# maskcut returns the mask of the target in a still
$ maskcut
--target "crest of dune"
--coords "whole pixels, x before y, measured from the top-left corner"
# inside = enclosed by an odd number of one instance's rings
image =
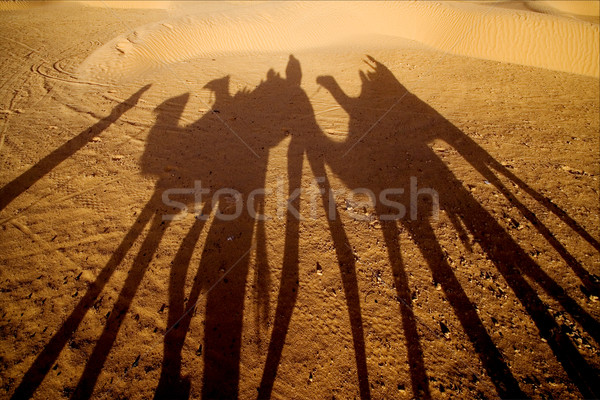
[[[540,0],[536,1],[527,1],[526,4],[531,9],[552,14],[576,16],[583,19],[593,21],[597,23],[600,16],[600,2],[596,1],[582,0],[550,0]]]
[[[101,1],[97,0],[85,1],[83,0],[78,2],[87,6],[104,7],[118,8],[131,9],[166,9],[170,7],[171,3],[170,1],[146,0],[148,1],[140,0],[133,1],[121,0],[113,0]]]
[[[430,47],[454,54],[592,76],[599,76],[599,26],[595,24],[570,18],[521,10],[491,7],[487,5],[456,2],[399,2],[269,2],[250,6],[229,8],[226,12],[202,13],[169,19],[162,22],[140,27],[109,42],[92,54],[80,67],[80,75],[86,78],[113,81],[139,74],[158,66],[200,57],[213,57],[217,55],[280,52],[293,52],[305,49],[350,44],[362,37],[388,37],[409,39]]]

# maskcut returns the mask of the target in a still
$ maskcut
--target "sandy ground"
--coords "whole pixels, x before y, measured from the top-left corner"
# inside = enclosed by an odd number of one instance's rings
[[[335,12],[333,8],[288,15],[282,7],[249,12],[249,4],[197,4],[167,8],[90,7],[72,3],[40,7],[10,6],[1,12],[0,145],[0,397],[17,399],[150,398],[404,399],[413,398],[600,398],[599,209],[599,93],[597,47],[597,31],[593,15],[585,18],[529,12],[524,4],[502,5],[501,17],[479,10],[486,25],[501,18],[495,29],[512,39],[528,29],[502,20],[547,21],[563,36],[566,52],[578,43],[577,57],[555,65],[566,53],[533,59],[500,48],[491,61],[474,45],[468,57],[421,36],[402,37],[371,29],[354,38],[325,36],[326,23],[357,11]],[[236,198],[226,193],[211,205],[212,194],[223,187],[240,192],[245,210],[230,222],[218,217],[236,214]],[[199,183],[211,193],[196,205],[192,191],[173,193],[172,188],[192,188]],[[431,188],[439,195],[439,214],[432,196],[423,191],[411,205],[415,182],[417,190]],[[304,42],[285,29],[296,19],[295,29],[308,32]],[[269,216],[266,220],[250,218],[246,206],[250,209]],[[250,196],[256,188],[267,188],[267,195]],[[386,205],[379,194],[393,188],[405,191],[388,192]],[[374,205],[367,202],[369,190],[378,196]],[[591,39],[563,32],[589,32]],[[407,211],[399,221],[385,217]]]

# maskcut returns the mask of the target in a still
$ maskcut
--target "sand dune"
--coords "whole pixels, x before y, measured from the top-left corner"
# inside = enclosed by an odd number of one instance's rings
[[[274,52],[295,52],[300,50],[338,45],[350,45],[360,41],[361,37],[377,38],[372,47],[382,46],[389,38],[406,38],[449,53],[593,76],[598,76],[599,28],[596,24],[532,12],[485,6],[480,4],[400,2],[389,3],[370,2],[344,3],[335,2],[279,3],[266,3],[253,6],[232,8],[226,12],[204,13],[171,19],[135,29],[114,39],[93,54],[81,67],[80,73],[87,78],[115,80],[122,79],[162,64],[178,62],[198,57],[213,57],[217,55]]]
[[[172,2],[168,1],[153,0],[145,1],[141,0],[137,1],[115,0],[103,1],[99,1],[79,1],[79,3],[89,6],[102,7],[106,7],[128,9],[166,9],[172,7]]]
[[[600,15],[600,2],[596,1],[582,0],[561,1],[557,0],[550,1],[542,0],[537,1],[529,1],[525,2],[528,7],[537,11],[555,15],[565,15],[597,23]]]
[[[100,7],[107,7],[121,9],[167,9],[173,7],[173,2],[167,0],[165,1],[154,0],[144,1],[127,1],[115,0],[101,1],[95,0],[88,1],[82,0],[77,2],[85,6]],[[0,1],[0,11],[13,10],[21,10],[44,6],[73,3],[72,1],[56,0],[10,0],[8,1]]]

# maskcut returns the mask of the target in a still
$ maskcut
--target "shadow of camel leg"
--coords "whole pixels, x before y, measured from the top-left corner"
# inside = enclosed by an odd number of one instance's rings
[[[527,208],[523,203],[516,199],[501,181],[486,167],[480,168],[480,172],[484,172],[489,182],[493,184],[532,224],[536,229],[560,255],[579,278],[586,289],[592,294],[598,295],[600,291],[597,280],[586,270],[576,258],[572,255],[568,251],[553,234],[537,217],[534,213]],[[571,220],[571,228],[580,234],[584,230],[577,225],[578,230],[573,227],[574,221]],[[535,193],[530,187],[528,193]],[[587,241],[594,245],[589,239]],[[555,210],[549,210],[555,213]]]
[[[463,204],[470,209],[469,218],[463,218],[466,227],[471,232],[507,282],[538,328],[541,337],[545,339],[568,375],[573,381],[585,398],[600,398],[599,376],[596,370],[588,364],[548,311],[547,307],[523,276],[527,275],[539,284],[547,293],[555,298],[596,340],[599,331],[597,327],[598,323],[588,314],[584,312],[576,302],[566,295],[563,289],[555,282],[527,255],[483,208],[475,201],[463,200]]]
[[[222,221],[215,217],[208,232],[205,246],[202,253],[199,270],[203,275],[204,285],[210,285],[206,292],[206,309],[204,330],[202,399],[234,399],[239,397],[239,383],[240,359],[242,340],[244,302],[246,295],[246,283],[249,266],[250,253],[254,248],[252,244],[254,220],[248,216],[243,215],[234,221]],[[226,269],[224,275],[218,271],[220,267]],[[236,239],[228,240],[231,236]]]
[[[298,295],[299,281],[299,219],[288,210],[286,217],[286,228],[284,250],[284,260],[274,322],[262,377],[258,392],[258,399],[270,399],[272,390],[292,315]],[[288,168],[290,197],[292,192],[301,185],[302,154],[289,154],[295,151],[291,147],[288,156]],[[293,209],[300,211],[300,199],[299,196],[289,202]]]
[[[391,265],[402,317],[402,322],[406,343],[411,380],[413,392],[413,397],[421,399],[427,399],[431,398],[426,370],[423,358],[423,351],[420,342],[414,313],[412,309],[412,302],[407,275],[405,271],[398,241],[399,233],[396,221],[382,221],[382,227],[384,239],[388,250],[389,260]],[[379,216],[388,212],[379,209]]]
[[[579,322],[592,338],[598,343],[600,343],[600,323],[585,311],[581,307],[577,302],[568,295],[562,287],[558,284],[544,271],[537,264],[527,258],[523,251],[523,258],[524,262],[518,267],[522,272],[540,285],[546,293],[554,298],[575,320]]]
[[[355,261],[348,238],[345,231],[340,218],[336,215],[331,218],[327,215],[330,230],[334,244],[339,265],[349,314],[354,346],[357,371],[361,399],[369,399],[371,398],[366,359],[366,352],[358,286]],[[313,169],[315,176],[320,176],[325,178],[324,184],[325,194],[322,198],[324,207],[327,213],[331,210],[335,210],[335,204],[332,200],[329,195],[332,191],[324,168],[315,167],[314,163],[312,163]]]
[[[265,220],[259,219],[257,222],[255,235],[256,239],[256,255],[254,276],[255,288],[257,300],[255,304],[255,325],[257,332],[260,332],[260,327],[266,325],[269,316],[271,281],[271,270],[269,264],[269,257],[267,251],[267,234],[265,224]],[[265,211],[264,204],[262,200],[258,208],[260,215],[264,215]]]
[[[199,297],[200,287],[198,278],[201,274],[200,269],[193,284],[187,304],[185,302],[185,284],[192,255],[206,221],[201,219],[197,219],[185,237],[173,261],[169,285],[169,303],[167,323],[167,330],[163,340],[164,350],[161,374],[154,399],[189,399],[190,382],[181,378],[181,367],[182,361],[181,354],[193,312],[190,307],[194,308]],[[206,205],[202,214],[206,214],[210,209]]]
[[[496,161],[494,160],[492,167],[512,181],[547,209],[559,218],[568,226],[596,249],[600,251],[600,242],[592,236],[562,209],[550,200],[533,189],[506,168]]]
[[[149,231],[134,261],[119,295],[114,305],[104,329],[87,363],[83,373],[72,396],[73,399],[89,399],[92,394],[100,373],[117,336],[120,328],[137,290],[159,244],[165,230],[169,226],[169,221],[163,221],[161,213],[156,213],[153,220]]]
[[[540,331],[540,336],[545,339],[568,375],[577,386],[584,397],[600,398],[600,386],[597,371],[588,364],[548,311],[548,307],[539,297],[535,290],[523,276],[527,276],[537,283],[549,295],[559,302],[562,307],[598,342],[600,338],[600,324],[586,312],[541,268],[497,222],[463,187],[461,182],[457,181],[446,167],[441,167],[437,176],[448,178],[436,186],[441,188],[453,181],[451,192],[439,193],[443,199],[454,199],[446,205],[454,210],[450,212],[460,216],[466,227],[480,244],[520,301]],[[525,205],[518,201],[488,168],[492,168],[507,178],[560,219],[575,232],[596,249],[600,249],[600,243],[560,208],[528,185],[468,139],[462,141],[460,153],[510,201],[536,228],[570,266],[590,292],[597,291],[597,282],[562,245]],[[487,165],[483,165],[468,154],[471,153],[485,153]],[[453,144],[460,143],[454,139]]]
[[[470,164],[485,178],[495,186],[512,203],[517,206],[522,213],[558,251],[569,263],[571,257],[557,241],[531,211],[530,211],[511,194],[491,170],[495,170],[509,180],[512,184],[521,189],[549,211],[555,215],[593,247],[600,252],[600,242],[590,234],[576,221],[563,210],[549,199],[532,188],[507,168],[495,159],[474,141],[457,128],[444,120],[446,129],[440,130],[440,138],[456,149],[465,159]],[[582,272],[575,270],[576,273]]]
[[[464,291],[447,261],[429,221],[407,221],[405,225],[409,229],[421,252],[426,259],[435,281],[441,284],[445,295],[451,305],[463,328],[472,343],[496,389],[500,398],[526,398],[525,394],[521,391],[517,382],[511,373],[502,355],[495,345],[485,328],[474,306]]]
[[[53,336],[43,350],[34,361],[11,398],[12,400],[32,398],[33,394],[57,359],[60,353],[79,326],[89,308],[93,306],[108,281],[114,272],[152,217],[156,208],[155,202],[159,199],[154,196],[146,205],[111,257],[75,308],[60,328]]]

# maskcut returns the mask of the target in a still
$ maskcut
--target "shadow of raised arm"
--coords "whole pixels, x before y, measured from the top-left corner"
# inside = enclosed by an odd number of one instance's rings
[[[17,197],[42,178],[61,163],[73,155],[95,137],[104,131],[127,111],[135,106],[143,93],[149,89],[150,85],[146,85],[139,90],[126,100],[119,104],[112,110],[111,114],[99,121],[94,125],[80,133],[47,155],[29,169],[0,189],[0,212]]]

